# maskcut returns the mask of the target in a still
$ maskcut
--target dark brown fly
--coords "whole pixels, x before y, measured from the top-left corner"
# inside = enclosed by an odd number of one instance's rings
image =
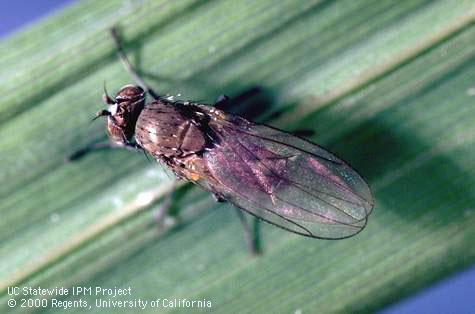
[[[373,207],[373,200],[369,187],[359,174],[343,161],[316,144],[271,127],[251,122],[243,118],[200,103],[176,101],[156,95],[138,78],[141,87],[132,85],[124,86],[113,99],[106,95],[104,100],[110,107],[99,112],[97,116],[107,116],[107,128],[110,140],[117,145],[143,149],[159,161],[167,165],[179,178],[193,182],[216,196],[257,217],[282,228],[306,236],[325,239],[342,239],[356,234],[364,228]],[[145,104],[145,89],[152,94],[156,100]],[[132,74],[136,74],[119,46],[119,51]]]

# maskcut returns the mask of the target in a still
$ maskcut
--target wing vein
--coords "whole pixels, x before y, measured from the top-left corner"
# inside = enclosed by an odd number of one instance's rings
[[[277,174],[270,168],[257,156],[251,151],[238,139],[239,145],[245,150],[259,162],[274,175],[288,182],[303,192],[311,196],[316,198],[341,213],[352,219],[356,219],[355,223],[359,222],[366,218],[366,216],[360,219],[358,219],[325,200],[313,194],[308,192],[302,185],[284,176]],[[334,219],[327,217],[322,214],[319,214],[307,209],[297,206],[294,206],[304,211],[322,218],[342,224],[346,224],[346,223],[334,220]],[[342,199],[338,197],[324,192],[316,189],[311,189],[314,191],[334,198],[340,200],[347,202],[351,204],[360,206],[360,204],[357,204],[345,199]],[[285,201],[281,199],[281,201],[286,202],[293,206],[290,202]]]

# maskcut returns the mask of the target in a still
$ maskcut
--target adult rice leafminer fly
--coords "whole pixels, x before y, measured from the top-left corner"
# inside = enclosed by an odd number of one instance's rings
[[[110,141],[107,145],[142,150],[169,167],[179,178],[195,183],[211,193],[220,201],[228,201],[236,207],[265,221],[297,234],[320,239],[341,239],[350,237],[358,233],[365,227],[373,206],[373,200],[369,186],[356,171],[336,156],[319,146],[301,138],[268,126],[251,122],[239,116],[224,112],[219,107],[228,100],[223,96],[213,107],[201,103],[173,100],[158,95],[142,80],[126,57],[114,28],[111,33],[120,57],[126,68],[138,85],[127,85],[121,88],[114,100],[105,93],[104,101],[109,107],[98,112],[96,117],[107,116],[107,131]],[[252,251],[258,250],[249,233],[246,238]],[[74,153],[72,159],[77,158],[92,148],[90,147]],[[145,103],[146,92],[154,98],[153,102]],[[243,213],[238,210],[241,220],[246,223]]]

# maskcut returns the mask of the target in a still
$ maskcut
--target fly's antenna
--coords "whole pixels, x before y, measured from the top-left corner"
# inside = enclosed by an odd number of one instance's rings
[[[161,97],[156,93],[155,93],[153,89],[149,87],[137,72],[135,68],[131,63],[127,57],[124,50],[119,37],[118,32],[116,27],[113,27],[110,31],[113,40],[117,50],[119,57],[125,68],[134,81],[148,93],[156,100]]]
[[[107,91],[106,84],[105,80],[104,79],[103,86],[103,92],[104,90],[103,98],[103,102],[110,105],[115,103],[115,101],[109,96]]]

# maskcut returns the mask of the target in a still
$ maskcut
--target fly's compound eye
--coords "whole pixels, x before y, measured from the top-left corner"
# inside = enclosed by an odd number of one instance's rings
[[[130,102],[134,102],[144,98],[145,93],[143,89],[141,87],[133,85],[127,85],[123,87],[122,87],[118,93],[117,94],[115,100],[118,104],[119,103],[127,101]]]

